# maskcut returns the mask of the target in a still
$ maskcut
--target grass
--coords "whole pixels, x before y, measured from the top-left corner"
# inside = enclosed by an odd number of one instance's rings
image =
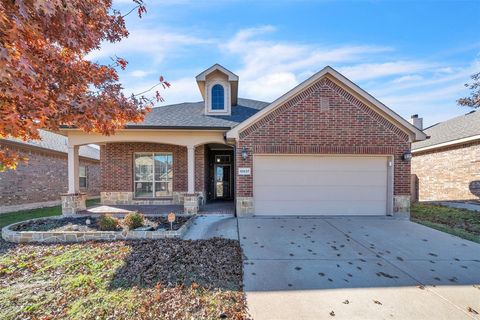
[[[453,208],[428,204],[413,204],[411,210],[411,219],[416,222],[441,231],[475,242],[480,243],[480,213],[463,209]]]
[[[8,213],[0,214],[0,228],[13,223],[31,219],[44,217],[55,216],[61,215],[61,207],[59,204],[58,206],[41,208],[36,209],[13,212]],[[99,199],[92,199],[86,201],[87,207],[91,206],[99,203]]]
[[[95,242],[72,244],[38,245],[30,244],[7,247],[7,243],[0,241],[0,245],[6,246],[4,253],[0,253],[0,319],[10,320],[17,319],[219,319],[222,314],[230,319],[248,319],[244,294],[240,285],[229,287],[221,284],[232,278],[241,283],[242,265],[240,248],[238,241],[219,239],[204,240],[200,242],[169,239],[143,242]],[[120,282],[126,284],[122,286],[111,285]],[[206,252],[201,252],[198,248],[203,248]],[[224,271],[226,265],[229,269]]]

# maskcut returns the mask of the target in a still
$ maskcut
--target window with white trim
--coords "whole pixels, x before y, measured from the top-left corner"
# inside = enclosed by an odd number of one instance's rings
[[[135,153],[134,158],[134,187],[135,197],[142,198],[152,198],[172,196],[173,166],[172,167],[173,158],[171,153]]]
[[[79,187],[82,188],[87,188],[87,171],[88,171],[86,166],[79,166]]]

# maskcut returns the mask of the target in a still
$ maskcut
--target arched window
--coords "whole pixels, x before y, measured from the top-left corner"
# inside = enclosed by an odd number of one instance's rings
[[[218,84],[217,84],[212,87],[211,94],[212,94],[211,101],[211,109],[214,110],[223,110],[224,108],[224,89],[222,85]]]

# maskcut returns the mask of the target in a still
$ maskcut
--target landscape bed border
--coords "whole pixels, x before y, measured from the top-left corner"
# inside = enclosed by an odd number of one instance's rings
[[[17,243],[71,243],[91,241],[113,241],[130,240],[151,239],[180,238],[184,235],[193,223],[195,215],[187,214],[180,214],[176,216],[190,217],[178,230],[166,230],[144,231],[131,230],[113,231],[96,231],[92,230],[84,231],[15,231],[10,229],[14,226],[28,222],[51,219],[59,219],[75,217],[88,219],[89,218],[102,216],[93,214],[83,216],[58,216],[37,218],[13,223],[2,228],[2,237],[5,241]],[[149,214],[144,217],[162,217],[166,215],[155,215]],[[112,214],[112,216],[121,216],[121,214]]]

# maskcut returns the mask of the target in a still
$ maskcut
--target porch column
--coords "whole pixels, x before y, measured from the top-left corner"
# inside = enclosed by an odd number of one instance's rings
[[[197,214],[199,210],[199,199],[197,194],[195,194],[195,146],[187,146],[187,159],[188,187],[187,193],[184,197],[184,214]]]
[[[79,145],[69,145],[68,148],[68,194],[74,194],[79,193]]]
[[[187,193],[190,194],[194,194],[195,192],[195,147],[193,146],[188,146],[187,149],[187,158],[188,166],[187,164],[188,180],[188,184]]]
[[[78,212],[86,209],[86,194],[81,194],[79,186],[79,145],[68,145],[68,156],[67,160],[68,168],[68,193],[61,195],[62,203],[62,215],[73,215]]]

